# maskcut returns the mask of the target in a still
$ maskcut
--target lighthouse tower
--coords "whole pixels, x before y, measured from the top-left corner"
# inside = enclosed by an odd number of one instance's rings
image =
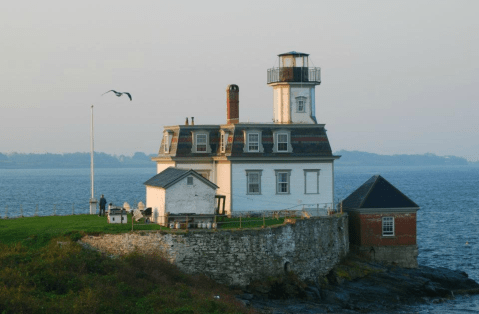
[[[268,69],[268,85],[273,86],[274,118],[274,123],[281,124],[317,124],[315,113],[315,86],[321,84],[320,72],[320,68],[316,67],[310,68],[308,59],[309,54],[292,51],[278,55],[279,59],[279,67]]]

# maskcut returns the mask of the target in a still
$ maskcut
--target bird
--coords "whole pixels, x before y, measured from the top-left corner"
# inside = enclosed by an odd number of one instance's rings
[[[101,95],[103,95],[109,92],[114,92],[116,96],[120,97],[124,94],[125,94],[129,97],[130,101],[132,101],[132,97],[130,93],[126,92],[118,92],[114,90],[109,90],[111,91],[108,91],[103,94]]]

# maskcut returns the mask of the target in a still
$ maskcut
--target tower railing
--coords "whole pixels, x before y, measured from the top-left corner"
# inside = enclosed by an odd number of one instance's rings
[[[279,67],[277,68],[271,68],[267,70],[267,83],[286,82],[314,82],[321,83],[321,68],[317,67],[310,68],[304,67]]]

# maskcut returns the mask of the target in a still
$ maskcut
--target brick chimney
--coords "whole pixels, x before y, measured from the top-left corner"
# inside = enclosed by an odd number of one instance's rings
[[[232,84],[228,86],[226,90],[227,94],[227,124],[234,124],[239,123],[239,87],[234,84]]]

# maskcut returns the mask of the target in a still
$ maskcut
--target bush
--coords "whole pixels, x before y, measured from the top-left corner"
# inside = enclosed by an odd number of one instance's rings
[[[80,233],[72,233],[67,236],[53,238],[40,248],[20,243],[10,245],[0,244],[0,309],[5,313],[42,313],[46,312],[65,313],[185,313],[248,313],[246,309],[242,308],[228,289],[203,276],[189,276],[183,273],[176,267],[160,256],[156,255],[142,255],[135,253],[116,259],[112,259],[95,251],[86,250],[74,241]],[[46,240],[41,237],[34,237],[31,241],[37,239]],[[213,299],[214,295],[219,295],[221,299]]]

